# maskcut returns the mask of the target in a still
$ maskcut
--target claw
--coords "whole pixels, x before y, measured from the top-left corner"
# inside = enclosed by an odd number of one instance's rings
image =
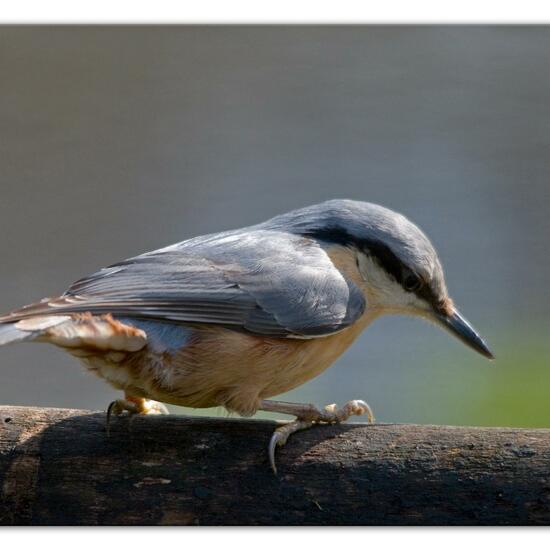
[[[276,446],[284,446],[291,435],[298,431],[307,429],[313,426],[313,421],[301,419],[298,418],[279,427],[275,430],[271,438],[268,449],[269,461],[274,474],[277,475],[277,471],[275,459]]]
[[[325,406],[323,411],[320,412],[317,422],[325,422],[331,424],[345,421],[351,416],[360,416],[366,414],[368,423],[372,423],[374,420],[374,416],[371,408],[364,400],[351,400],[342,407],[340,408],[335,404]]]
[[[341,421],[345,421],[351,416],[360,416],[366,414],[368,423],[372,423],[375,420],[373,412],[371,408],[365,401],[361,400],[353,400],[345,404],[336,414],[341,417]]]
[[[110,434],[110,425],[113,409],[116,403],[116,401],[112,401],[109,405],[106,412],[106,422],[105,426],[106,430],[106,433],[109,438]]]
[[[117,401],[112,401],[109,405],[106,412],[106,426],[105,424],[107,436],[110,436],[110,426],[111,418],[113,411],[114,406],[115,408],[116,402]]]
[[[280,437],[279,432],[275,431],[272,436],[269,443],[268,449],[268,453],[270,465],[272,470],[275,475],[277,475],[277,469],[275,459],[275,454],[276,448],[280,443]]]
[[[164,404],[159,402],[138,398],[128,398],[112,401],[109,405],[106,414],[106,430],[108,437],[110,434],[110,425],[113,414],[118,416],[119,415],[126,411],[131,415],[140,414],[169,414],[168,410]]]
[[[110,436],[110,429],[111,419],[113,414],[117,416],[121,414],[126,410],[131,413],[136,413],[137,411],[134,404],[128,401],[124,400],[113,400],[109,405],[107,409],[106,418],[106,430],[107,436]],[[134,410],[130,410],[133,408]]]

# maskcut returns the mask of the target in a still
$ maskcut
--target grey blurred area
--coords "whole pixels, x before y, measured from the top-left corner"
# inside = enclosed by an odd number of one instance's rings
[[[316,379],[284,396],[288,400],[305,400],[320,404],[365,397],[382,421],[550,426],[549,280],[550,120],[550,27],[379,26],[321,27],[310,26],[46,27],[0,27],[0,305],[2,312],[63,291],[72,281],[110,263],[196,235],[256,223],[281,212],[336,197],[373,201],[404,213],[427,232],[440,254],[454,300],[492,346],[498,360],[492,365],[440,331],[415,319],[387,318],[376,322],[333,367]],[[77,361],[54,347],[32,344],[0,349],[0,403],[102,409],[118,392],[86,374]]]

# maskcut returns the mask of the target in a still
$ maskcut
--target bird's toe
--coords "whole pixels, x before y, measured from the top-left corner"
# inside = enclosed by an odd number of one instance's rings
[[[268,448],[268,453],[270,464],[275,475],[277,472],[275,457],[276,448],[285,445],[289,437],[296,432],[302,430],[307,429],[313,426],[312,422],[308,420],[296,419],[296,420],[283,424],[275,430],[270,440]]]

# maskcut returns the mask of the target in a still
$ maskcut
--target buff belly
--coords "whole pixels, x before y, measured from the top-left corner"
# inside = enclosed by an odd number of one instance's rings
[[[374,317],[367,315],[352,327],[331,336],[312,339],[284,339],[268,338],[214,326],[187,327],[188,333],[181,345],[161,348],[153,343],[146,345],[142,350],[129,353],[93,353],[83,354],[81,350],[70,350],[73,354],[79,356],[88,369],[128,395],[142,397],[176,405],[199,408],[221,406],[245,416],[255,414],[261,400],[278,395],[299,386],[327,369],[349,346],[357,336]],[[137,325],[147,333],[147,326]]]

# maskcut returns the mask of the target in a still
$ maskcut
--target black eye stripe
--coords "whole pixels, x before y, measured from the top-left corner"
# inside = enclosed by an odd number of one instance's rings
[[[412,273],[417,275],[397,257],[386,244],[374,239],[358,239],[349,234],[346,230],[336,226],[310,229],[301,233],[303,235],[327,242],[344,246],[353,246],[367,255],[373,258],[395,281],[402,285],[405,290],[404,281],[406,274]],[[420,278],[420,285],[416,288],[408,291],[413,293],[420,298],[432,304],[436,307],[439,302],[431,286]]]
[[[362,251],[366,254],[374,258],[381,267],[396,281],[402,285],[402,276],[404,268],[403,264],[392,252],[386,245],[378,242],[370,242],[368,243],[362,243]]]
[[[406,265],[395,255],[387,245],[378,240],[372,239],[359,239],[355,238],[342,228],[336,227],[325,227],[317,229],[311,229],[302,233],[303,235],[330,243],[346,246],[353,246],[367,255],[373,258],[395,281],[402,285],[405,290],[409,290],[404,285],[407,275],[411,274],[419,279],[417,287],[410,290],[424,299],[431,298],[431,291],[427,285]]]
[[[346,246],[353,246],[364,253],[374,258],[381,266],[393,279],[402,284],[402,275],[404,270],[408,269],[391,250],[388,246],[378,240],[372,239],[359,239],[355,238],[344,229],[331,226],[315,229],[311,229],[301,234],[330,243]]]

